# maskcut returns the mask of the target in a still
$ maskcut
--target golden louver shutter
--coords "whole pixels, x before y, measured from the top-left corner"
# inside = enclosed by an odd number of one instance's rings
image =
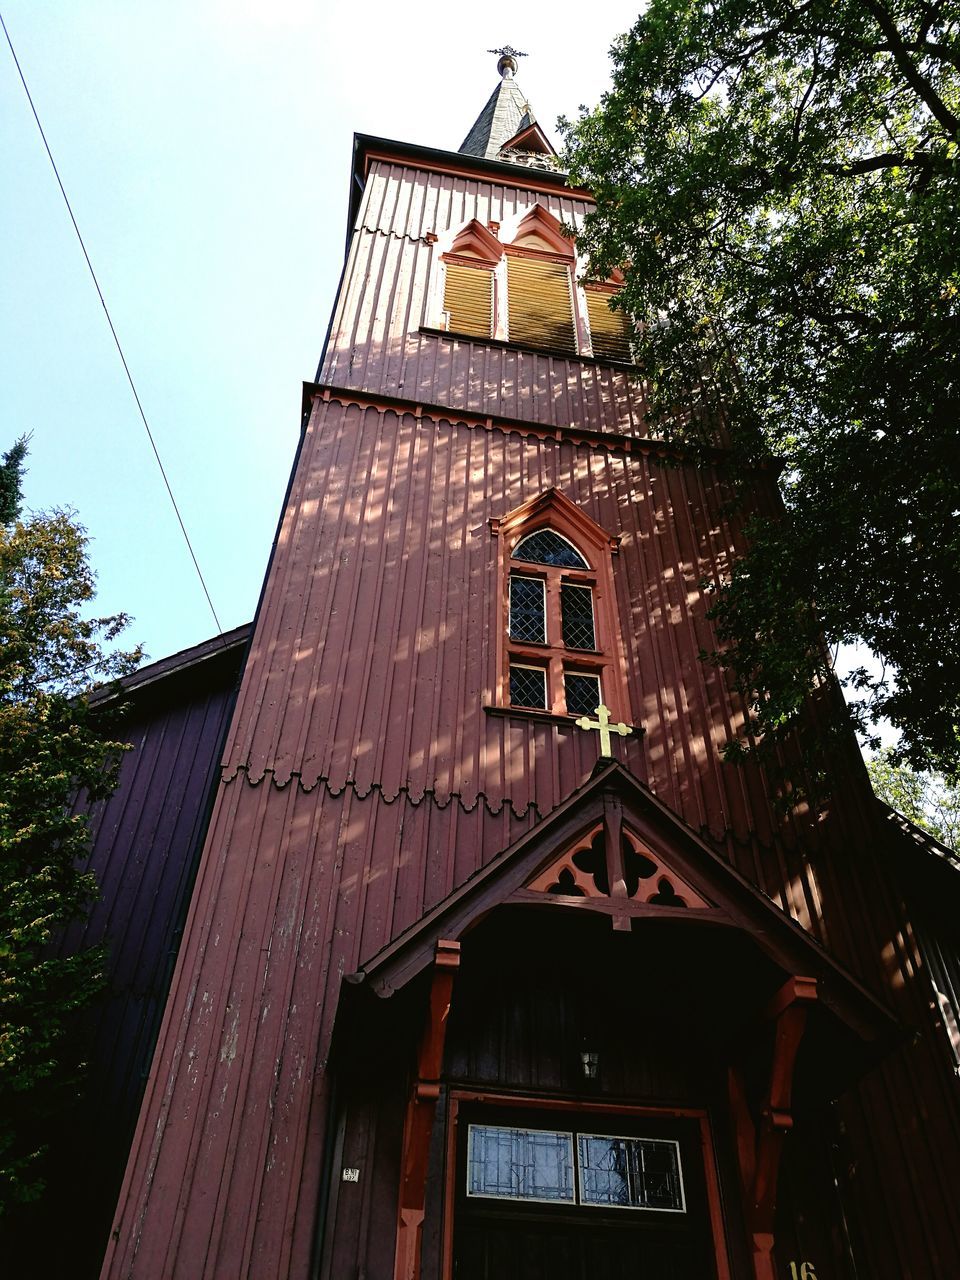
[[[538,347],[553,348],[577,355],[577,345],[573,314],[571,270],[563,263],[547,259],[509,255],[508,260],[508,287],[509,337],[511,341]]]
[[[448,262],[446,266],[446,274],[443,306],[449,317],[448,328],[451,332],[483,338],[492,337],[493,305],[493,271],[484,267],[474,267]]]
[[[629,327],[626,315],[621,311],[610,310],[609,302],[611,295],[608,291],[586,287],[585,292],[588,316],[592,338],[593,356],[627,362],[632,361]]]

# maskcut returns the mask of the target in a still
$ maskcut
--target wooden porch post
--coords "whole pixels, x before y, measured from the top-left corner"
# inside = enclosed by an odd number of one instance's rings
[[[416,1076],[406,1112],[403,1146],[394,1280],[417,1280],[419,1273],[429,1147],[440,1089],[440,1077],[454,978],[460,962],[460,943],[441,939],[436,946],[427,1020],[420,1041]]]
[[[764,1017],[775,1022],[775,1036],[768,1083],[758,1125],[754,1123],[747,1100],[742,1069],[731,1065],[728,1075],[730,1105],[736,1137],[738,1160],[751,1245],[755,1280],[777,1280],[773,1256],[778,1175],[785,1136],[794,1123],[791,1111],[792,1089],[797,1054],[804,1033],[808,1008],[817,998],[816,979],[797,976],[787,981],[764,1011]]]

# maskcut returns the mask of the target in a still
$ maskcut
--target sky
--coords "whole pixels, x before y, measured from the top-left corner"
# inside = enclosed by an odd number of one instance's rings
[[[526,52],[516,79],[551,135],[556,117],[596,103],[609,81],[609,45],[635,21],[638,4],[604,0],[566,11],[539,3],[459,6],[428,0],[410,6],[370,0],[364,6],[306,0],[0,0],[6,22],[224,631],[253,618],[299,434],[302,383],[315,377],[343,259],[353,131],[455,150],[498,82],[493,48],[507,43]],[[200,586],[8,48],[1,42],[0,64],[0,453],[22,433],[32,434],[24,495],[29,509],[73,508],[91,537],[90,556],[98,578],[97,613],[133,615],[127,637],[155,660],[213,636],[218,630]]]

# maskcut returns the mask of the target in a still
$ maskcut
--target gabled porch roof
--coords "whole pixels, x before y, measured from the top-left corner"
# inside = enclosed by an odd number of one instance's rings
[[[735,869],[618,761],[597,768],[592,777],[560,806],[391,943],[367,959],[347,982],[365,985],[383,998],[402,988],[433,963],[439,940],[458,940],[495,908],[509,904],[538,905],[545,909],[598,912],[608,915],[617,928],[637,928],[644,919],[670,920],[685,928],[737,929],[749,935],[757,946],[787,973],[816,979],[820,1006],[832,1012],[861,1042],[889,1042],[898,1035],[898,1024],[888,1008],[795,921]],[[541,891],[559,854],[601,823],[619,840],[623,829],[698,900],[694,907],[642,901],[611,884],[609,895],[575,896]]]

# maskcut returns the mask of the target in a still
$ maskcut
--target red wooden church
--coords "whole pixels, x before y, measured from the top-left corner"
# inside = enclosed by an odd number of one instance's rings
[[[697,653],[713,645],[701,580],[723,570],[739,547],[719,476],[650,440],[624,325],[608,304],[619,280],[589,280],[569,234],[590,208],[590,193],[570,187],[515,78],[516,51],[502,50],[499,84],[457,153],[365,136],[356,138],[351,242],[317,383],[304,386],[303,435],[229,730],[196,882],[103,1268],[103,1280],[626,1280],[916,1280],[960,1276],[960,1082],[957,1078],[957,860],[876,804],[854,744],[826,811],[779,813],[761,772],[722,764],[720,747],[744,722],[741,702]],[[836,694],[826,688],[812,714],[829,714]]]

